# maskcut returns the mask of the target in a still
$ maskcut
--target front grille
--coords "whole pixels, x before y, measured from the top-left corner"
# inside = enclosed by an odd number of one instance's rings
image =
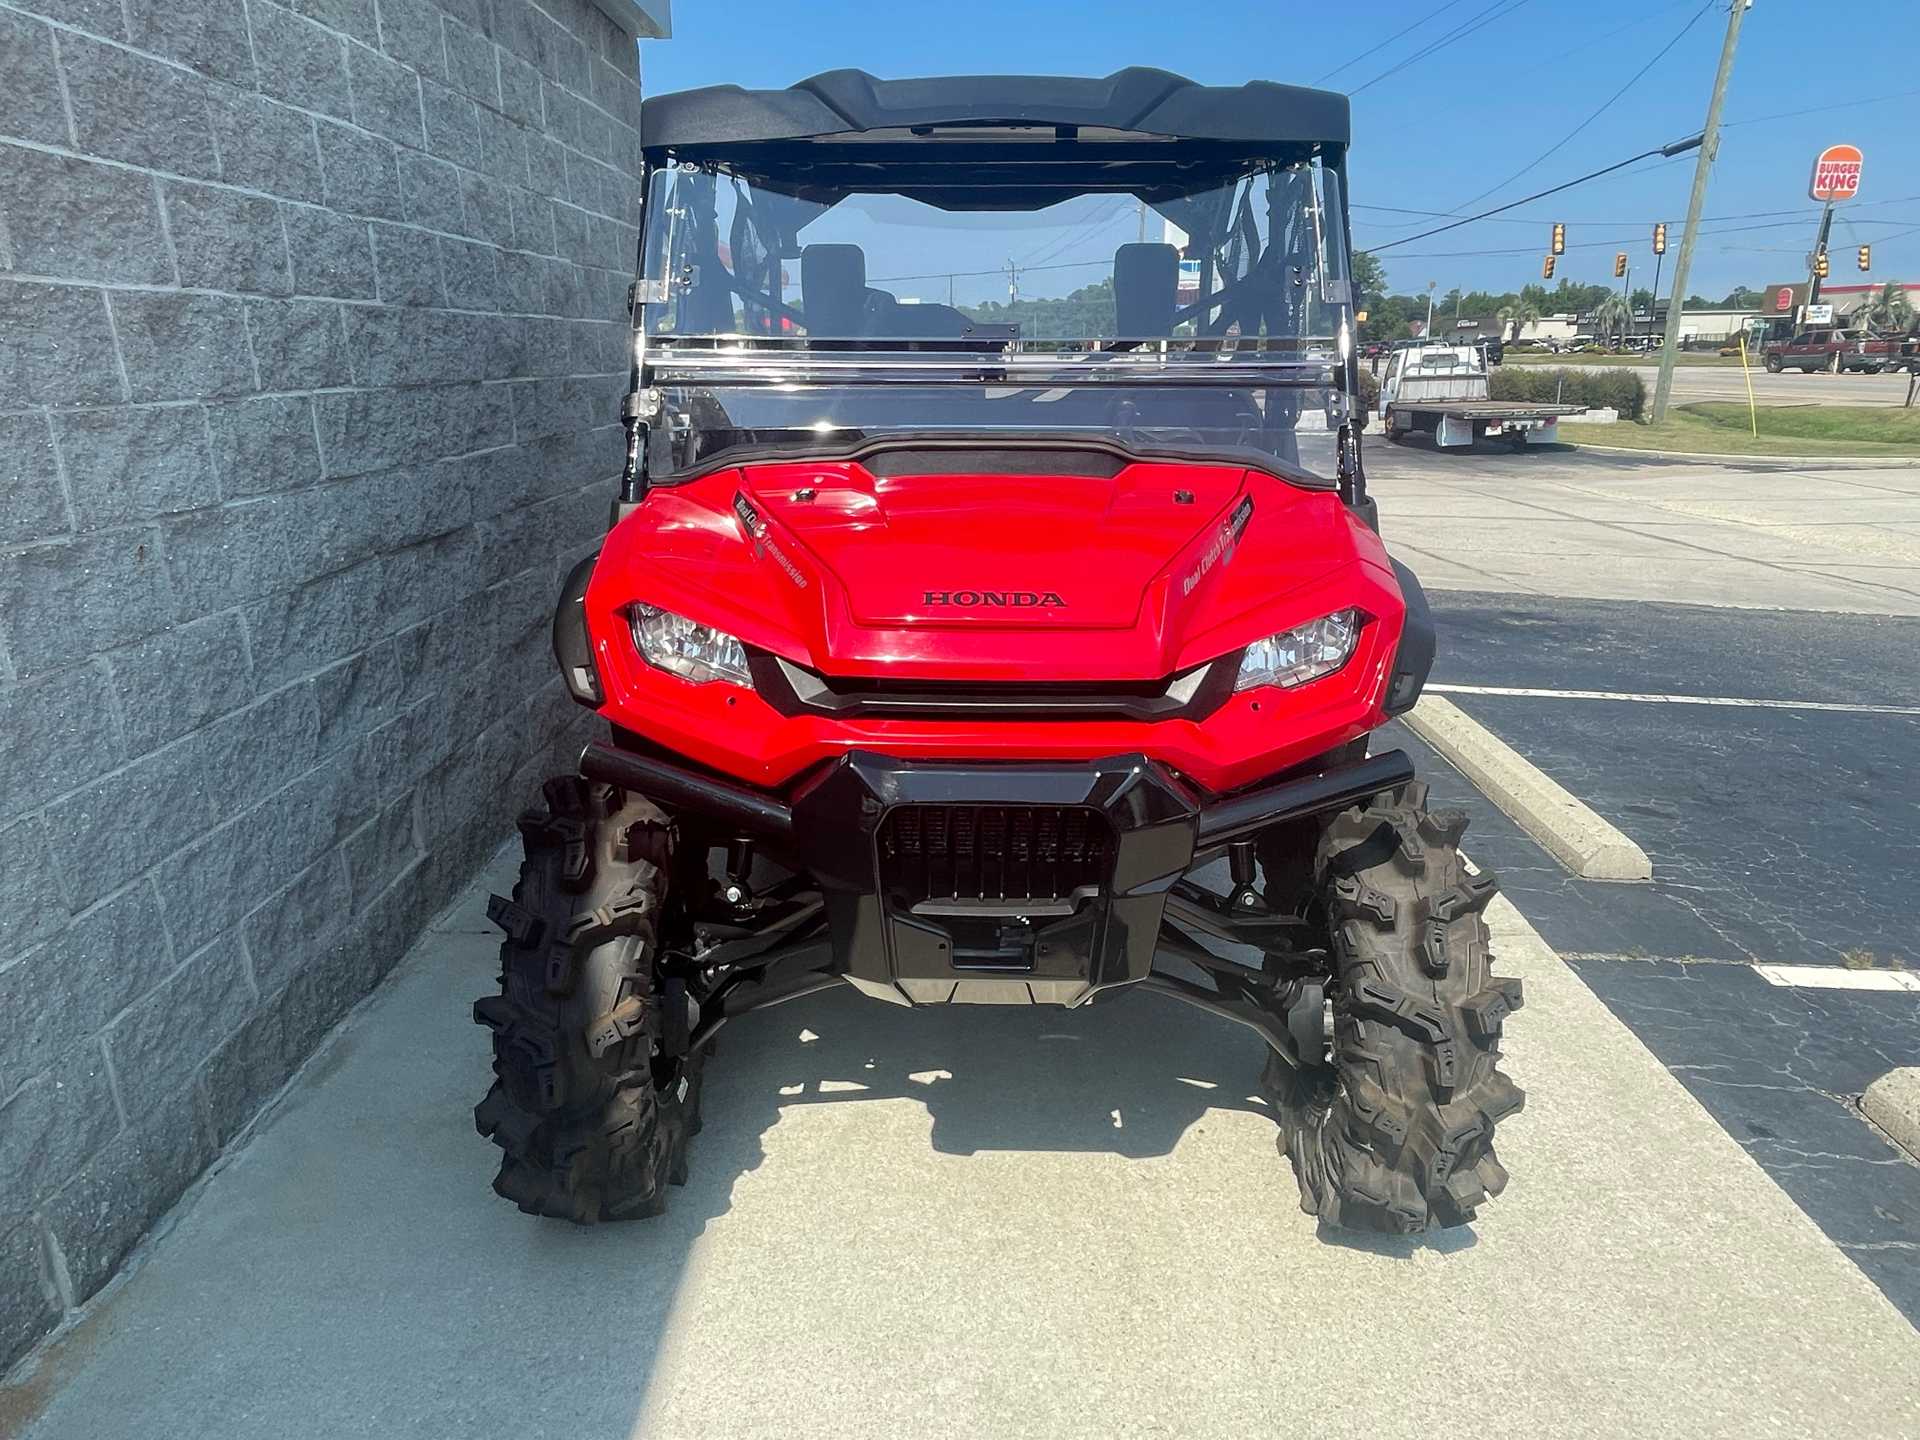
[[[1024,804],[907,804],[890,809],[878,834],[881,883],[894,904],[925,914],[1009,913],[1070,914],[1082,895],[1098,891],[1109,871],[1113,833],[1103,814],[1092,807]]]

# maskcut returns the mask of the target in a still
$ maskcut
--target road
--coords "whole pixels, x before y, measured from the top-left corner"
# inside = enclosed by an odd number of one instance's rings
[[[1824,404],[1854,406],[1903,404],[1910,377],[1905,374],[1804,374],[1796,371],[1769,375],[1756,361],[1750,373],[1756,402],[1765,405]],[[1747,377],[1737,365],[1677,365],[1674,372],[1672,403],[1682,404],[1700,401],[1747,401]],[[1657,375],[1657,366],[1634,363],[1625,367],[1644,375],[1650,398]]]

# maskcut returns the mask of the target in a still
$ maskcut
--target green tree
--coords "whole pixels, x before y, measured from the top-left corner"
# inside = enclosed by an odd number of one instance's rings
[[[1764,298],[1761,292],[1744,286],[1737,286],[1720,304],[1719,308],[1734,309],[1748,309],[1757,308]]]
[[[1352,262],[1354,288],[1357,299],[1357,307],[1371,311],[1387,296],[1387,275],[1383,265],[1375,255],[1365,251],[1355,251]]]
[[[1497,311],[1496,317],[1504,327],[1511,327],[1511,333],[1506,337],[1509,342],[1517,341],[1525,326],[1541,319],[1541,312],[1531,301],[1520,297],[1515,297]]]
[[[1915,320],[1915,310],[1904,285],[1899,282],[1888,281],[1877,294],[1872,294],[1854,313],[1852,323],[1857,327],[1863,326],[1886,332],[1901,332],[1911,327]]]
[[[1610,291],[1593,309],[1592,313],[1595,326],[1605,343],[1610,345],[1631,333],[1633,322],[1633,313],[1628,301],[1617,293]]]

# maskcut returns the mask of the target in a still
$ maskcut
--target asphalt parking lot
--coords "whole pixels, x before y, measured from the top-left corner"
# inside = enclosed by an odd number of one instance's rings
[[[1856,372],[1842,374],[1786,372],[1777,375],[1768,373],[1756,358],[1747,374],[1737,365],[1676,365],[1671,403],[1684,404],[1702,401],[1747,401],[1747,380],[1751,378],[1755,400],[1762,405],[1822,404],[1827,405],[1900,405],[1905,398],[1910,377],[1906,373],[1873,375]],[[1632,367],[1645,376],[1650,393],[1657,369],[1652,365]]]
[[[1920,970],[1920,774],[1920,622],[1911,613],[1920,566],[1920,469],[1676,465],[1588,452],[1452,457],[1414,448],[1374,446],[1372,465],[1389,543],[1395,545],[1396,493],[1418,514],[1432,485],[1471,487],[1447,530],[1408,538],[1429,553],[1440,648],[1433,679],[1452,700],[1624,830],[1654,859],[1649,887],[1573,880],[1512,822],[1403,730],[1397,737],[1476,819],[1469,847],[1588,984],[1908,1316],[1920,1324],[1920,1170],[1857,1114],[1857,1095],[1887,1069],[1920,1063],[1920,992],[1776,987],[1752,967],[1764,963],[1888,971]],[[1478,505],[1496,530],[1523,507],[1536,507],[1575,589],[1617,591],[1623,600],[1448,588],[1466,527],[1458,511]],[[1765,701],[1764,707],[1585,698],[1598,693]],[[1506,563],[1541,581],[1545,543],[1478,565]],[[1687,605],[1646,597],[1661,592],[1716,601]]]

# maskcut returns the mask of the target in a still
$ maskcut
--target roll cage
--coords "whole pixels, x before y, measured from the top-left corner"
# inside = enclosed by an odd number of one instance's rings
[[[1318,387],[1324,391],[1342,498],[1364,513],[1368,505],[1351,397],[1359,393],[1349,285],[1345,158],[1350,127],[1345,96],[1262,81],[1231,88],[1201,86],[1164,71],[1132,67],[1100,80],[1044,77],[961,77],[885,82],[855,70],[832,71],[777,92],[725,86],[648,98],[643,107],[642,235],[632,309],[630,387],[623,409],[628,452],[616,517],[647,494],[649,437],[676,387],[740,387],[789,391],[802,387],[922,386],[1121,387]],[[853,195],[885,192],[948,211],[1035,210],[1069,196],[1133,194],[1158,212],[1181,220],[1198,260],[1197,294],[1143,334],[1079,341],[1022,337],[1015,326],[962,324],[936,334],[870,329],[825,337],[803,334],[808,318],[781,293],[782,255],[800,256],[795,213]],[[660,320],[700,267],[661,234],[678,210],[657,216],[656,178],[668,172],[755,187],[781,201],[745,244],[736,208],[729,255],[716,232],[697,241],[727,294],[724,313],[710,307],[707,323],[672,330]],[[1256,173],[1297,189],[1305,175],[1307,226],[1291,222],[1249,256],[1229,229],[1245,220],[1191,198]],[[1299,274],[1330,247],[1339,264],[1321,268],[1325,299],[1342,314],[1332,344],[1306,345],[1296,333],[1260,333],[1258,285],[1285,292],[1275,274]],[[936,308],[911,312],[922,326]]]

